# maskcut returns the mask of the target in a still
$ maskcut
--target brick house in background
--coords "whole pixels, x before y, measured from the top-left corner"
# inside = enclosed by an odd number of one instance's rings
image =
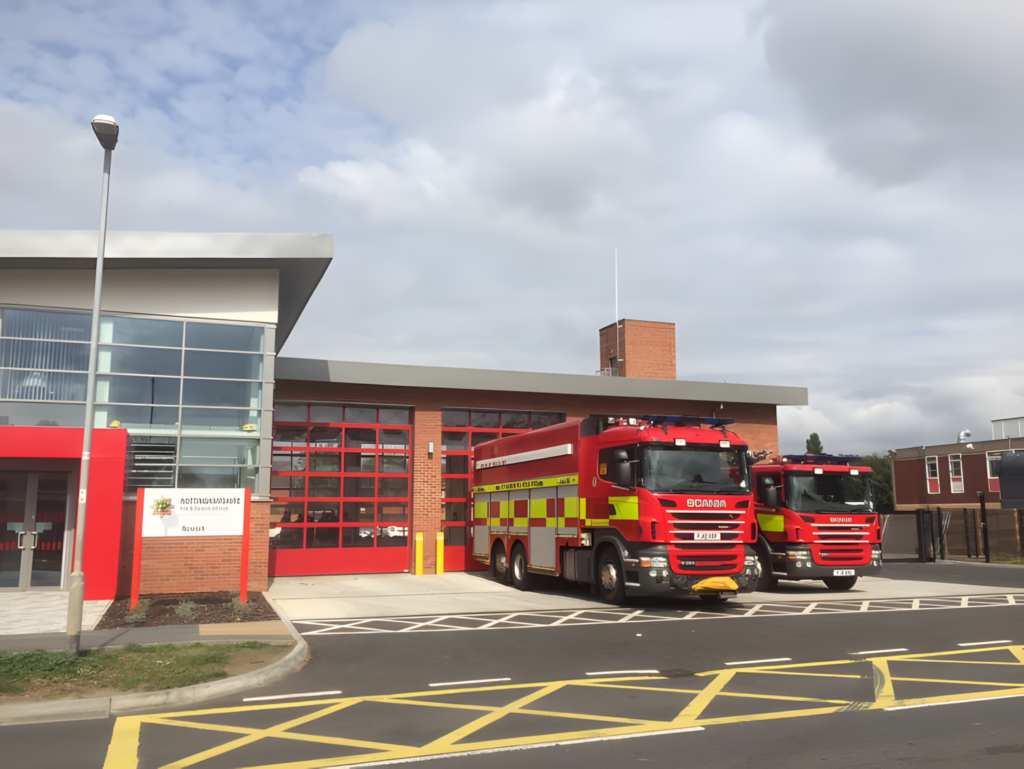
[[[1024,417],[992,421],[992,437],[987,440],[972,440],[968,442],[897,449],[893,457],[893,478],[895,509],[899,511],[926,510],[940,510],[948,514],[946,522],[950,553],[956,555],[976,554],[981,540],[979,511],[984,498],[989,520],[990,543],[993,555],[1020,556],[1024,539],[1024,510],[1002,510],[998,476],[998,460],[1005,451],[1024,450]]]

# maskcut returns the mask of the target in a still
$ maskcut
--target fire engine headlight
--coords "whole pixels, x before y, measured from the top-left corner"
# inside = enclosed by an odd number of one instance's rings
[[[650,559],[650,566],[654,568],[666,568],[668,565],[668,559],[665,557],[654,557]]]
[[[756,556],[746,555],[745,558],[745,566],[753,566],[756,562]]]
[[[657,577],[658,573],[656,569],[651,569],[648,574],[652,577]]]
[[[882,549],[880,544],[872,544],[872,557],[881,557],[881,549]]]
[[[640,558],[640,564],[641,568],[647,568],[651,567],[652,563],[650,558]]]

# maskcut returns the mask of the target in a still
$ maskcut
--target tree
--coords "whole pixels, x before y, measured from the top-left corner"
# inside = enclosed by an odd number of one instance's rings
[[[884,513],[894,511],[894,502],[892,476],[892,458],[886,453],[874,452],[863,457],[863,464],[872,468],[872,474],[871,478],[874,500],[875,510]]]
[[[821,442],[817,433],[812,433],[806,442],[806,452],[812,454],[824,454]]]

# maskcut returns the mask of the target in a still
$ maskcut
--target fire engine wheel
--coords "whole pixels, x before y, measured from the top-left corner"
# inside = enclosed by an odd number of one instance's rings
[[[520,544],[516,544],[512,552],[510,568],[512,585],[517,589],[525,591],[530,589],[531,576],[527,568],[527,560],[524,547]]]
[[[846,577],[840,577],[824,578],[823,580],[827,588],[834,591],[841,591],[850,590],[856,583],[859,577],[855,576],[848,576]]]
[[[621,604],[625,602],[625,592],[624,575],[618,555],[614,549],[606,547],[599,556],[597,572],[597,588],[599,596],[606,602],[614,604]]]
[[[763,592],[774,590],[778,584],[778,579],[773,575],[771,559],[767,556],[763,550],[757,549],[758,568],[758,577],[756,589]]]
[[[508,580],[508,565],[504,545],[500,542],[494,545],[491,556],[491,574],[494,580],[500,583],[506,583]]]

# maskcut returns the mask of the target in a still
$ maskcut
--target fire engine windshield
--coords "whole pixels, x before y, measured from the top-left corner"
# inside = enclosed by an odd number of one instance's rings
[[[829,474],[815,475],[811,473],[795,473],[787,475],[786,497],[785,506],[796,512],[869,512],[873,510],[873,502],[870,478],[865,475]]]
[[[721,494],[746,493],[750,486],[746,447],[727,449],[711,446],[694,445],[685,447],[664,446],[645,446],[643,453],[643,486],[652,492]]]

